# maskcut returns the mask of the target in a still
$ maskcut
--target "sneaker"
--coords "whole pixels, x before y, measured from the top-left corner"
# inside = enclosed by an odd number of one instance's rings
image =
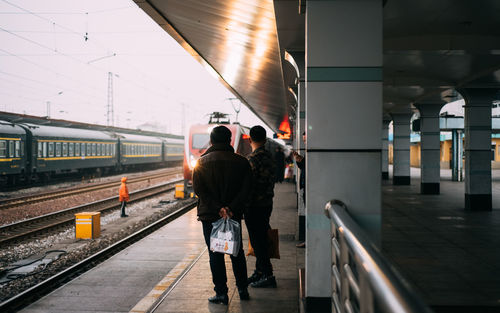
[[[262,278],[263,274],[260,272],[256,270],[255,270],[253,274],[247,279],[249,285],[250,284],[258,281]]]
[[[264,276],[259,280],[250,284],[251,287],[256,288],[276,288],[277,286],[276,281],[274,276]]]
[[[240,300],[249,300],[250,298],[247,288],[243,288],[245,289],[238,289]]]
[[[227,305],[228,303],[228,296],[227,294],[223,294],[219,295],[217,293],[215,296],[208,298],[208,301],[212,303],[219,304],[221,303]]]

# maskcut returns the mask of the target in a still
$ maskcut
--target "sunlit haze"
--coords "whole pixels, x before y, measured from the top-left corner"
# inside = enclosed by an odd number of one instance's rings
[[[46,117],[50,108],[50,118],[70,120],[106,125],[108,96],[112,96],[115,126],[134,128],[155,128],[159,131],[182,134],[183,105],[185,109],[185,128],[194,123],[206,122],[208,112],[219,111],[233,114],[232,120],[236,119],[233,105],[241,104],[229,91],[216,80],[175,41],[130,0],[87,0],[83,1],[43,0],[0,0],[0,111],[12,112]],[[242,104],[238,120],[245,125],[264,124]]]

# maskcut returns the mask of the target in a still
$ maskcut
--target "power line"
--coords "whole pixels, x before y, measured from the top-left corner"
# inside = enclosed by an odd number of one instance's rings
[[[85,82],[75,79],[71,76],[66,75],[56,71],[48,67],[44,66],[32,61],[22,57],[16,55],[4,49],[0,48],[0,52],[1,51],[8,54],[12,56],[20,59],[27,63],[31,64],[50,72],[60,76],[65,77],[77,83],[86,85],[91,89],[93,89],[101,92],[105,92],[104,90],[88,84]]]
[[[101,101],[104,101],[104,96],[102,97],[97,97],[96,95],[88,93],[85,93],[77,89],[75,89],[68,87],[62,87],[59,85],[49,83],[42,81],[37,80],[19,75],[7,72],[0,70],[0,74],[6,75],[9,76],[28,81],[47,86],[54,88],[58,90],[70,91],[87,97],[92,97]]]
[[[130,6],[113,8],[84,12],[32,12],[34,13],[28,12],[0,12],[0,15],[18,15],[28,14],[49,15],[84,15],[90,13],[95,14],[109,12],[138,7],[134,5],[135,6]],[[5,1],[3,1],[7,3],[9,2]]]

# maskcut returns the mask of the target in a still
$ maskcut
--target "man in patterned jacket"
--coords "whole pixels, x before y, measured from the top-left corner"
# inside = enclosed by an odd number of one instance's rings
[[[264,146],[266,142],[266,132],[264,128],[260,126],[253,126],[250,131],[250,141],[252,148],[252,152],[248,157],[249,162],[252,169],[253,177],[252,193],[247,210],[245,213],[245,221],[249,234],[250,240],[256,256],[256,268],[253,274],[248,280],[251,286],[255,288],[265,288],[269,287],[276,288],[276,281],[273,275],[273,270],[268,251],[268,239],[267,234],[270,227],[269,222],[273,205],[275,174],[276,173],[275,162],[270,152],[266,150]]]

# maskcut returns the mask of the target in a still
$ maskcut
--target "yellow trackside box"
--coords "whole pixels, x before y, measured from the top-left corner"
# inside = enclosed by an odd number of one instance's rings
[[[83,212],[75,214],[75,237],[78,239],[94,239],[100,237],[100,212]]]
[[[182,184],[176,184],[175,187],[175,193],[174,198],[179,199],[184,199],[184,185]]]

